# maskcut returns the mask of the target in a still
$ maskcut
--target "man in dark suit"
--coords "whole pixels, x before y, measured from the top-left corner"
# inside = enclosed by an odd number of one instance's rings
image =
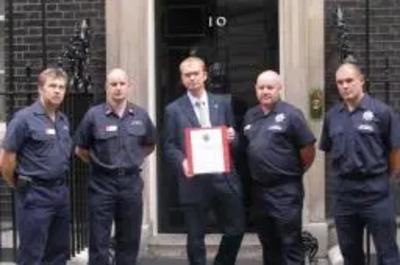
[[[204,61],[197,57],[188,57],[180,64],[181,82],[187,88],[187,93],[168,105],[165,110],[164,145],[166,158],[176,173],[178,180],[180,202],[184,213],[187,232],[187,252],[190,265],[206,265],[206,253],[204,240],[207,222],[207,215],[210,210],[214,210],[222,229],[223,235],[214,265],[235,265],[236,258],[242,239],[245,225],[241,186],[239,178],[236,173],[228,174],[209,174],[193,175],[189,173],[187,160],[185,155],[184,132],[185,128],[194,128],[216,126],[228,126],[227,136],[230,143],[231,151],[233,151],[235,144],[235,132],[233,128],[233,119],[229,100],[213,94],[206,92],[207,71]]]

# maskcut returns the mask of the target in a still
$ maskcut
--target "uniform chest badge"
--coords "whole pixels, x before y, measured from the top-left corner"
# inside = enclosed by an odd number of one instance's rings
[[[374,113],[371,111],[368,110],[364,112],[362,118],[365,121],[372,121],[374,118]]]
[[[115,125],[108,125],[110,126],[106,126],[106,131],[109,132],[114,132],[118,130],[118,127]]]
[[[251,124],[247,124],[244,128],[243,130],[246,131],[250,129],[251,128]]]
[[[285,114],[281,113],[280,113],[276,115],[275,118],[275,122],[280,123],[284,121],[286,117]]]

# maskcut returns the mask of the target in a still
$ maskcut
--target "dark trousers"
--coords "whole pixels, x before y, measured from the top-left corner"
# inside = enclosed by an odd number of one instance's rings
[[[17,208],[19,238],[20,242],[18,260],[18,265],[65,265],[69,257],[70,252],[69,247],[69,191],[67,187],[63,186],[50,188],[44,187],[31,187],[27,188],[23,191],[17,193],[18,209]]]
[[[96,179],[92,178],[89,184],[88,202],[89,212],[89,265],[110,265],[110,240],[112,223],[115,221],[115,259],[116,265],[136,265],[139,248],[140,244],[143,206],[142,196],[143,182],[139,176],[121,176],[113,178],[110,176],[105,178],[96,176]]]
[[[263,265],[300,265],[304,264],[304,253],[302,245],[302,238],[301,236],[302,228],[303,190],[301,182],[298,182],[271,188],[254,185],[253,190],[254,196],[253,213],[256,230],[262,246],[263,252]]]
[[[368,227],[377,251],[378,261],[379,265],[396,265],[400,264],[400,260],[398,247],[396,243],[396,231],[395,212],[393,195],[391,194],[371,203],[354,203],[359,197],[352,200],[349,198],[345,200],[337,202],[335,212],[335,220],[339,244],[344,260],[344,265],[362,265],[366,264],[363,248],[363,242],[364,230],[366,226]]]
[[[187,253],[190,265],[206,265],[206,249],[204,240],[206,232],[207,218],[209,211],[213,210],[217,218],[223,234],[217,254],[215,258],[214,265],[235,265],[237,254],[240,247],[244,232],[245,227],[245,223],[242,197],[238,195],[236,191],[231,188],[225,179],[218,181],[214,181],[207,194],[210,194],[201,203],[195,204],[186,204],[183,208],[185,216],[185,220],[187,231]]]

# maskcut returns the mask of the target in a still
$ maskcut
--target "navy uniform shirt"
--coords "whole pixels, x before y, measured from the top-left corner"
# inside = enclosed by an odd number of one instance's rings
[[[156,144],[156,130],[146,111],[135,104],[129,103],[121,119],[114,114],[110,107],[105,103],[89,108],[77,131],[76,138],[76,145],[84,149],[89,150],[90,160],[90,165],[99,169],[107,169],[111,170],[121,168],[134,168],[139,169],[145,159],[144,147]]]
[[[7,130],[3,145],[4,150],[15,152],[17,156],[17,161],[16,174],[19,175],[29,176],[33,179],[44,180],[54,180],[63,179],[67,176],[72,148],[72,143],[70,135],[68,118],[62,113],[56,112],[56,118],[54,122],[50,119],[41,103],[38,101],[30,106],[21,110],[15,114],[7,127]]]
[[[315,137],[309,128],[302,112],[295,107],[283,101],[279,100],[274,107],[269,113],[265,114],[260,106],[254,107],[247,112],[244,119],[244,132],[247,142],[247,152],[249,161],[249,165],[253,178],[263,183],[268,184],[278,181],[283,181],[292,177],[297,179],[304,174],[304,169],[301,158],[300,151],[302,148],[315,142]]]
[[[338,103],[328,111],[325,117],[321,139],[320,147],[322,151],[330,152],[332,161],[332,172],[334,176],[339,176],[347,178],[365,178],[387,174],[389,169],[388,161],[390,152],[392,149],[400,147],[400,125],[398,116],[386,105],[378,100],[372,98],[365,94],[359,105],[354,111],[350,112],[347,108],[344,103]]]

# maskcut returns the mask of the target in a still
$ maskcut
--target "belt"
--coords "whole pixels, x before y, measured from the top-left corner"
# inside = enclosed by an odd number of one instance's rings
[[[101,167],[93,167],[93,171],[96,172],[114,176],[124,176],[137,174],[141,172],[141,169],[136,167],[124,168],[116,168],[112,169]]]
[[[368,174],[357,172],[349,172],[351,173],[343,174],[342,174],[338,176],[344,179],[352,180],[357,181],[357,180],[361,181],[363,180],[375,178],[380,177],[386,175],[384,174]]]
[[[275,179],[274,180],[270,180],[254,179],[253,180],[256,185],[259,185],[266,188],[272,188],[285,185],[291,183],[302,183],[302,177],[300,176],[292,177],[294,176],[274,176]]]
[[[29,185],[31,186],[42,187],[52,188],[53,187],[61,186],[65,185],[65,180],[63,179],[52,180],[48,180],[32,179],[32,180]]]

